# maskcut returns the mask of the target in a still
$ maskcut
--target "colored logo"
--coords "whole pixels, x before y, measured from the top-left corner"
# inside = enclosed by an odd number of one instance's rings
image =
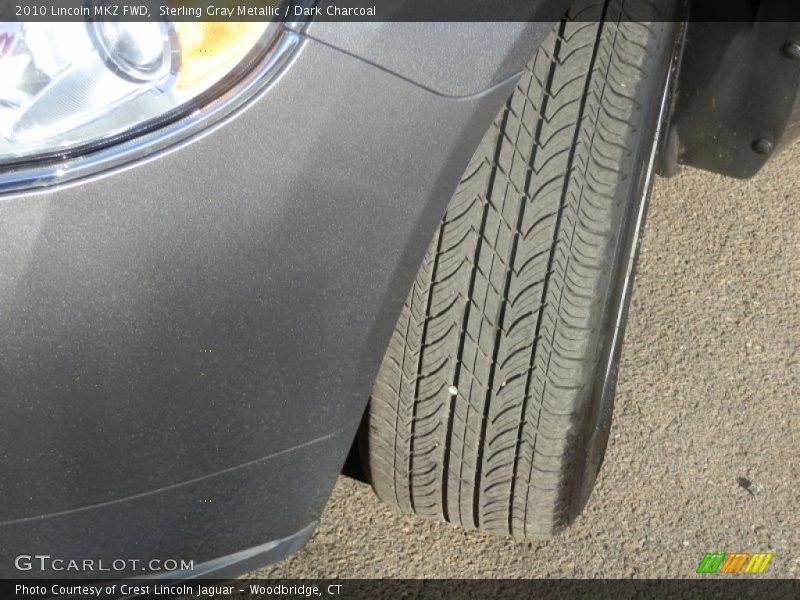
[[[750,574],[760,574],[764,572],[774,555],[770,553],[730,553],[719,552],[715,553],[706,553],[704,557],[697,568],[696,573],[703,574],[737,574],[741,573]]]

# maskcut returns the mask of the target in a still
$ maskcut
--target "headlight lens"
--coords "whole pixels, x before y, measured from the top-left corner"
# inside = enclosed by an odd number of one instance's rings
[[[123,23],[117,22],[94,22],[89,25],[89,32],[100,54],[105,60],[109,68],[124,78],[137,83],[144,83],[162,81],[172,72],[180,68],[180,52],[174,52],[173,48],[178,45],[171,39],[171,27],[167,22],[145,22]]]
[[[205,96],[235,73],[247,59],[258,55],[274,40],[278,27],[275,23],[243,22],[154,22],[14,23],[0,23],[0,163],[11,163],[46,156],[67,156],[70,150],[85,151],[111,138],[123,137],[187,114],[209,99]]]

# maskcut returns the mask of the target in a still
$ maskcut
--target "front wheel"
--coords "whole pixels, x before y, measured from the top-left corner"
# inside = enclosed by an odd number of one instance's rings
[[[579,515],[594,485],[608,438],[619,352],[638,239],[653,170],[658,127],[662,113],[677,25],[669,22],[639,22],[641,3],[621,0],[602,3],[576,3],[531,60],[516,89],[483,140],[453,196],[409,294],[374,386],[360,442],[368,476],[379,497],[404,511],[487,531],[523,538],[542,538],[557,532]]]

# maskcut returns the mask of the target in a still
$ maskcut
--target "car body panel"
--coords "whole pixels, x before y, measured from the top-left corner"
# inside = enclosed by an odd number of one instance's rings
[[[359,57],[441,95],[459,97],[474,95],[498,84],[519,72],[552,29],[552,22],[532,22],[492,23],[409,22],[367,23],[343,22],[313,22],[308,25],[307,36]]]
[[[195,138],[149,159],[98,177],[42,191],[0,197],[0,305],[0,387],[3,397],[0,439],[13,441],[0,446],[0,577],[18,576],[12,557],[37,552],[70,557],[166,556],[204,562],[295,535],[317,520],[359,424],[384,348],[422,255],[472,151],[514,84],[515,76],[483,93],[459,100],[443,97],[325,44],[306,39],[290,67],[267,92],[211,134]],[[28,571],[25,576],[54,575]]]

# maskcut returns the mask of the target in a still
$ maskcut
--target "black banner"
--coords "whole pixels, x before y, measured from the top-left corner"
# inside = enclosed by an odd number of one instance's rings
[[[182,581],[145,579],[124,581],[50,580],[0,580],[0,597],[24,600],[122,598],[130,597],[159,599],[190,598],[209,600],[236,599],[245,600],[275,598],[298,599],[302,598],[351,599],[406,599],[431,600],[496,598],[501,599],[577,599],[581,598],[623,600],[638,598],[658,599],[697,599],[732,600],[797,598],[800,593],[800,580],[768,580],[753,577],[712,576],[704,578],[685,580],[306,580],[198,580]]]
[[[273,21],[296,22],[312,21],[335,22],[503,22],[558,21],[570,6],[571,0],[258,0],[1,0],[0,5],[0,21],[38,21],[61,22],[92,20],[149,21]],[[688,19],[698,21],[800,21],[800,3],[793,0],[705,0],[693,3]],[[686,20],[686,10],[671,10],[653,18],[653,8],[670,6],[669,2],[650,2],[646,0],[610,0],[621,6],[621,19],[637,20],[646,12],[650,20]]]

